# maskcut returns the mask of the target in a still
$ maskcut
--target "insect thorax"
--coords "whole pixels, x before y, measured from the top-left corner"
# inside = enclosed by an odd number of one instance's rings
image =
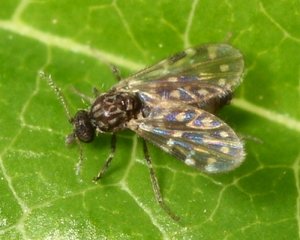
[[[91,107],[90,114],[92,124],[94,125],[96,129],[102,132],[115,132],[122,129],[126,128],[127,122],[132,119],[137,117],[142,107],[140,99],[134,94],[123,92],[115,92],[114,91],[101,95],[97,98]]]

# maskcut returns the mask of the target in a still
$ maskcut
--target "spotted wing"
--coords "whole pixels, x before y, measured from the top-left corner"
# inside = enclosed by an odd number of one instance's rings
[[[166,101],[164,100],[178,101],[198,107],[203,108],[212,101],[218,103],[217,99],[221,99],[225,98],[224,105],[226,102],[226,97],[231,94],[234,89],[240,84],[244,66],[243,57],[239,51],[231,46],[226,44],[209,44],[194,48],[190,48],[139,72],[115,85],[116,91],[126,91],[137,92],[142,100],[148,104],[156,105],[156,101]]]
[[[242,142],[231,128],[217,117],[203,110],[187,105],[176,105],[170,106],[168,102],[162,102],[151,110],[146,118],[142,119],[136,119],[129,122],[128,127],[134,131],[140,136],[156,145],[165,151],[173,155],[187,164],[208,173],[215,173],[228,171],[240,165],[245,156]]]

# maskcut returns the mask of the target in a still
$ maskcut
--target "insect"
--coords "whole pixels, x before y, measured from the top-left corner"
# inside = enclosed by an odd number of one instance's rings
[[[106,93],[98,94],[88,110],[80,110],[71,118],[67,105],[59,89],[49,77],[49,83],[56,93],[63,104],[74,130],[67,138],[68,144],[75,141],[88,143],[92,141],[97,133],[112,132],[111,152],[95,179],[98,180],[102,178],[114,156],[116,145],[116,133],[124,129],[130,129],[143,138],[143,147],[146,163],[149,168],[152,185],[157,201],[172,218],[178,219],[164,202],[148,151],[146,141],[150,142],[179,159],[188,165],[207,173],[218,173],[232,170],[241,164],[245,156],[243,143],[228,125],[214,115],[217,110],[229,102],[233,91],[241,83],[244,66],[243,57],[238,50],[227,44],[207,44],[180,52],[117,83]]]

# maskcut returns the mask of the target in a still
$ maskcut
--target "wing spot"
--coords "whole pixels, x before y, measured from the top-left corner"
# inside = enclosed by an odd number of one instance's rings
[[[186,158],[184,162],[185,162],[186,165],[191,166],[195,166],[195,162],[196,163],[194,159],[187,157],[189,158]]]
[[[170,97],[177,98],[177,99],[180,98],[180,92],[178,90],[174,90],[170,92]]]
[[[225,86],[226,82],[227,81],[223,78],[220,78],[218,81],[218,85],[221,86]]]
[[[169,139],[167,143],[167,145],[171,147],[172,145],[173,147],[174,143],[173,139]]]
[[[186,113],[184,112],[180,112],[180,113],[176,115],[176,120],[180,121],[180,122],[184,121],[186,117]]]
[[[207,163],[210,165],[215,163],[216,161],[216,159],[211,157],[209,158],[207,158]]]
[[[185,51],[185,52],[188,56],[192,56],[196,54],[196,50],[192,48],[190,48]]]
[[[221,131],[219,135],[223,138],[225,138],[229,136],[229,134],[227,132],[223,131]]]
[[[221,72],[227,72],[229,69],[229,65],[227,64],[224,64],[220,65],[220,68]]]
[[[220,151],[221,149],[221,153],[222,152],[226,154],[229,153],[229,148],[227,147],[223,147],[225,146],[221,147]]]
[[[208,47],[208,55],[209,59],[213,60],[214,59],[217,57],[216,49],[217,50],[216,48],[211,46],[212,47]]]
[[[210,126],[212,122],[212,119],[208,117],[207,117],[203,119],[202,122],[204,126]]]
[[[199,95],[204,96],[208,94],[209,92],[205,89],[201,89],[198,91]]]
[[[182,136],[182,132],[178,131],[175,131],[173,135],[175,137],[181,138]]]
[[[178,78],[174,77],[170,77],[168,80],[168,82],[177,82],[178,80]]]
[[[196,164],[195,160],[191,158],[194,154],[195,156],[195,151],[193,150],[191,151],[190,151],[185,160],[185,163],[190,166],[194,166]]]

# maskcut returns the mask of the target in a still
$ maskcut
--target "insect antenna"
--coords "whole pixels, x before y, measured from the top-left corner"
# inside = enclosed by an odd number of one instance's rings
[[[51,75],[47,75],[42,71],[39,72],[40,78],[41,78],[47,81],[49,86],[52,88],[56,95],[58,99],[61,103],[64,108],[68,118],[69,122],[72,122],[72,118],[70,113],[69,108],[63,95],[60,89],[55,83],[52,79]]]
[[[63,95],[60,88],[56,85],[51,76],[52,75],[47,75],[42,71],[40,71],[39,74],[40,78],[45,80],[49,83],[48,84],[52,89],[56,95],[58,99],[61,103],[64,109],[70,123],[73,123],[73,118],[70,113],[69,108],[64,96]],[[80,170],[83,160],[83,149],[79,140],[76,136],[75,131],[67,136],[65,141],[67,145],[71,144],[76,141],[79,151],[79,161],[76,165],[76,173],[79,174]]]
[[[117,81],[120,82],[122,78],[121,79],[121,74],[119,69],[114,65],[111,64],[110,66],[113,74]]]

